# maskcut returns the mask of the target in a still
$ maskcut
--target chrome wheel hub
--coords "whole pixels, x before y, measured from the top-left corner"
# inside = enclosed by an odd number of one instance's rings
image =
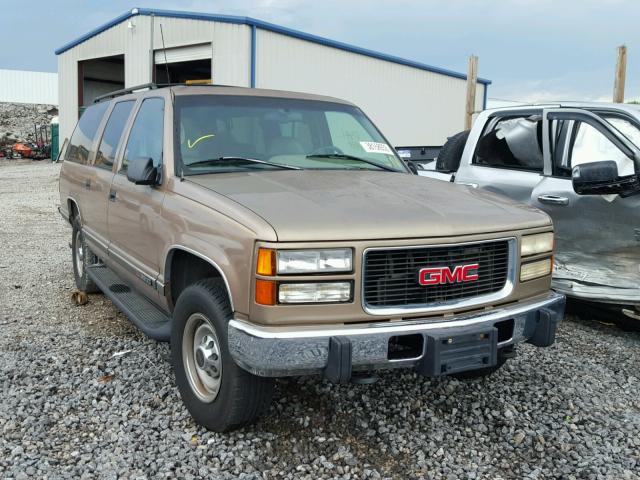
[[[209,320],[203,315],[199,313],[193,313],[186,322],[183,336],[182,349],[183,362],[190,385],[195,395],[203,402],[210,403],[216,398],[220,388],[222,377],[222,361],[219,340]]]
[[[80,230],[78,230],[75,235],[75,241],[74,239],[75,249],[75,258],[76,268],[79,277],[82,277],[84,273],[84,256],[85,254],[83,246],[82,238],[82,234]]]

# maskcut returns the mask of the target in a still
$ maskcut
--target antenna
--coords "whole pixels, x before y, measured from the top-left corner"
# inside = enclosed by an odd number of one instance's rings
[[[168,64],[167,60],[165,43],[164,41],[163,28],[161,22],[160,24],[160,30],[162,43],[165,62],[166,73],[167,77],[167,83],[171,83]]]

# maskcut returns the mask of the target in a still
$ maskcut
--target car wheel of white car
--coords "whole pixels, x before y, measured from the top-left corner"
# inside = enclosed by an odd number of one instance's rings
[[[438,154],[436,162],[436,171],[456,172],[459,167],[466,142],[469,136],[470,130],[466,130],[449,137],[448,139]]]

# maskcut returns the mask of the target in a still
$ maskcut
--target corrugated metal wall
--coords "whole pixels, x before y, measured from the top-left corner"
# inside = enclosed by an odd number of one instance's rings
[[[382,130],[394,146],[424,145],[442,145],[447,137],[463,129],[466,88],[465,80],[319,44],[258,28],[256,40],[256,87],[316,93],[347,99],[360,106]],[[133,86],[151,82],[152,50],[161,50],[160,23],[163,29],[166,48],[212,42],[212,78],[217,84],[251,86],[251,26],[193,19],[139,15],[123,21],[59,55],[60,129],[62,140],[70,135],[77,119],[78,105],[78,61],[125,54],[125,86]],[[485,85],[478,84],[476,110],[482,110]],[[152,49],[150,42],[152,23],[154,36]]]
[[[43,104],[58,105],[58,77],[57,73],[10,70],[0,69],[0,102],[15,103]]]
[[[250,26],[196,20],[145,16],[136,16],[129,19],[133,28],[128,28],[129,20],[125,21],[93,37],[58,56],[60,104],[60,138],[64,139],[70,136],[77,120],[78,104],[78,61],[125,54],[125,88],[151,82],[151,62],[152,54],[150,46],[151,29],[152,21],[154,35],[153,50],[160,50],[162,46],[160,23],[164,37],[166,48],[211,42],[213,47],[212,72],[213,78],[216,83],[231,85],[250,86]]]
[[[268,31],[258,30],[257,43],[257,63],[256,86],[262,88],[271,88],[318,93],[346,99],[361,107],[383,132],[394,146],[423,145],[442,145],[447,137],[463,129],[466,94],[466,81],[448,76],[340,50]],[[476,99],[476,110],[482,110],[484,85],[478,84]]]

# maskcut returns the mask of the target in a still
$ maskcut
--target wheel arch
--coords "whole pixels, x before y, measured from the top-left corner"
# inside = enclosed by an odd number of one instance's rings
[[[169,247],[165,260],[164,270],[165,294],[168,303],[172,311],[179,295],[185,287],[195,282],[204,278],[217,278],[221,279],[226,290],[232,312],[235,311],[233,297],[228,279],[224,271],[219,264],[207,256],[189,248],[181,245],[173,245]],[[188,265],[197,268],[184,269]]]
[[[82,217],[78,203],[74,198],[68,196],[67,201],[68,222],[73,225],[73,221],[76,216],[77,215],[82,223]]]

